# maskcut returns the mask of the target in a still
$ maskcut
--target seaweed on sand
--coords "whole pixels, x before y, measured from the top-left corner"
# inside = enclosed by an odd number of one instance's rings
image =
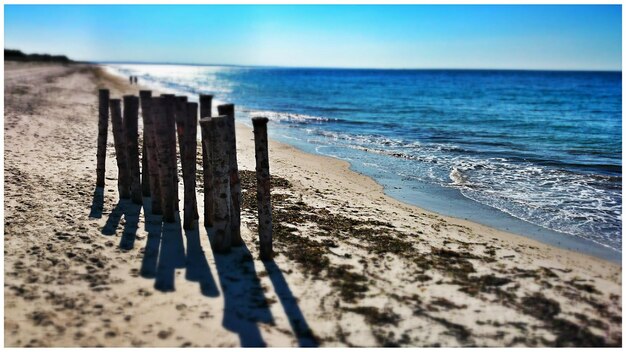
[[[417,266],[416,281],[432,280],[427,271],[438,271],[451,280],[449,284],[459,285],[459,291],[486,299],[495,296],[495,302],[536,318],[544,322],[546,327],[558,337],[553,341],[543,341],[545,345],[564,346],[604,346],[610,344],[604,337],[595,335],[586,327],[560,317],[560,306],[556,302],[537,295],[520,298],[514,293],[519,287],[518,283],[513,284],[512,278],[557,279],[556,275],[551,269],[501,271],[505,276],[497,276],[492,274],[477,276],[473,261],[494,262],[494,252],[483,252],[486,256],[473,253],[466,246],[455,250],[434,247],[428,252],[417,250],[415,245],[420,241],[417,235],[410,237],[395,228],[389,223],[375,220],[352,218],[326,209],[313,207],[291,195],[292,184],[284,178],[272,176],[272,187],[273,232],[276,252],[284,255],[299,265],[305,273],[319,279],[327,280],[331,286],[337,289],[340,298],[347,303],[355,303],[369,292],[369,278],[361,273],[357,273],[351,265],[341,265],[332,263],[328,256],[337,254],[330,250],[336,246],[335,240],[343,240],[379,256],[392,253]],[[418,297],[400,297],[393,294],[399,302],[409,300],[417,304],[413,314],[425,317],[445,327],[448,334],[453,336],[463,345],[473,345],[471,330],[461,325],[433,315],[428,310],[434,311],[432,305],[423,306]],[[242,209],[249,217],[256,212],[256,179],[254,171],[240,170],[240,177],[243,193]],[[397,316],[366,307],[340,306],[344,310],[362,315],[372,325],[387,320],[393,321]],[[382,328],[373,326],[372,331],[380,345],[392,346],[410,342],[406,335],[396,340],[391,332],[383,333]],[[569,282],[570,289],[593,294],[595,289],[584,284]],[[513,342],[534,346],[538,343],[534,338],[516,337]],[[608,311],[606,306],[578,296],[601,313]],[[441,308],[458,309],[464,308],[449,301],[439,301]],[[310,231],[301,232],[298,227],[309,224]],[[616,320],[615,315],[610,315],[611,320]]]

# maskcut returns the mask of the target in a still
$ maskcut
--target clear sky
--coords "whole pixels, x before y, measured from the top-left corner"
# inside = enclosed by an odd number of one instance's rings
[[[621,70],[621,5],[559,5],[551,6],[473,5],[331,6],[279,5],[121,5],[117,6],[91,5],[78,6],[62,5],[5,5],[5,47],[30,52],[61,54],[80,60],[295,66],[395,68],[479,68]]]

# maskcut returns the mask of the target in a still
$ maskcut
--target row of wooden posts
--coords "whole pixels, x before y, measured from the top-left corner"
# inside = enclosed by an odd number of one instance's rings
[[[233,104],[218,105],[218,116],[212,117],[212,95],[200,95],[199,103],[187,102],[187,97],[164,94],[159,97],[152,97],[151,91],[141,90],[139,96],[127,95],[121,99],[111,99],[109,90],[102,88],[99,92],[99,108],[97,164],[97,187],[104,187],[107,137],[109,117],[111,122],[118,169],[118,189],[120,199],[130,199],[137,204],[143,204],[143,197],[151,197],[151,212],[162,216],[163,222],[175,222],[179,201],[178,195],[177,138],[184,186],[183,229],[193,229],[198,223],[199,218],[196,196],[196,161],[198,114],[201,129],[203,186],[204,192],[204,225],[214,229],[213,247],[216,252],[227,252],[231,246],[242,245],[241,230],[241,188],[237,160],[235,129],[235,110]],[[272,222],[270,196],[270,182],[267,131],[267,118],[257,117],[252,119],[254,129],[260,250],[260,259],[267,260],[272,258]],[[143,124],[143,141],[140,166],[138,135],[138,120],[140,107]]]

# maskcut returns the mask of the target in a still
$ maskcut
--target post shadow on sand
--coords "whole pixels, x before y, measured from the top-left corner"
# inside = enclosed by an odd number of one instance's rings
[[[227,330],[238,333],[241,347],[265,347],[266,344],[262,337],[258,323],[263,323],[274,325],[273,317],[269,308],[269,303],[266,298],[255,268],[252,256],[245,244],[238,247],[232,247],[229,253],[223,254],[213,252],[221,289],[224,296],[224,313],[222,324]],[[214,232],[213,228],[206,228],[211,243],[213,243]]]
[[[211,297],[215,297],[219,296],[219,291],[211,273],[211,270],[207,261],[205,253],[201,245],[198,225],[192,230],[186,230],[185,234],[187,241],[186,274],[185,276],[187,280],[197,282],[200,284],[201,293],[206,296]]]
[[[300,347],[318,347],[319,343],[313,334],[303,314],[298,305],[297,301],[287,283],[280,269],[274,260],[263,261],[266,270],[287,317],[294,333],[298,341]]]
[[[197,229],[184,232],[187,239],[186,253],[182,233],[180,219],[177,215],[175,223],[162,223],[162,215],[153,215],[151,209],[151,203],[149,199],[144,198],[145,228],[147,235],[147,239],[141,264],[140,275],[145,278],[155,278],[154,288],[165,293],[175,291],[175,269],[180,268],[186,268],[186,280],[198,282],[203,295],[211,297],[219,296],[219,292],[200,243],[199,233]]]
[[[219,291],[202,247],[198,229],[185,231],[186,247],[179,215],[174,223],[162,223],[161,215],[152,215],[150,198],[144,198],[145,227],[147,239],[141,264],[140,275],[145,278],[155,278],[155,289],[166,292],[175,291],[175,269],[186,268],[185,279],[199,283],[201,294],[210,297],[219,297]],[[241,347],[256,347],[265,346],[258,323],[274,325],[274,320],[254,265],[254,260],[246,244],[239,247],[233,247],[228,254],[214,253],[215,261],[221,289],[224,295],[224,309],[223,326],[239,335]],[[279,267],[272,261],[266,261],[264,265],[281,303],[300,346],[314,347],[318,345]],[[119,201],[111,212],[102,231],[104,235],[110,236],[115,234],[123,216],[125,221],[119,248],[126,249],[133,249],[142,206],[134,204],[129,200],[124,199]],[[213,229],[207,228],[209,239],[212,243]],[[93,204],[97,204],[96,195]]]
[[[147,233],[147,239],[140,270],[140,274],[142,277],[155,279],[154,288],[163,292],[170,292],[175,291],[175,269],[184,267],[185,261],[185,255],[181,229],[178,216],[175,223],[168,223],[162,222],[162,216],[152,214],[150,198],[144,198],[145,229]]]
[[[157,266],[162,233],[162,221],[161,216],[152,214],[151,207],[151,201],[147,201],[144,197],[144,229],[147,233],[147,238],[140,269],[140,275],[145,278],[155,278],[157,273]]]
[[[94,191],[91,208],[89,218],[101,218],[103,213],[104,199],[104,187],[95,187]]]
[[[223,326],[229,330],[238,333],[242,347],[257,347],[266,345],[263,340],[257,323],[263,323],[274,325],[274,320],[254,265],[254,260],[247,246],[244,244],[238,247],[232,247],[230,253],[226,254],[214,253],[218,275],[224,296],[225,307],[224,311]],[[314,336],[294,296],[277,264],[273,260],[263,262],[269,277],[283,307],[298,343],[302,347],[318,347],[319,343]],[[206,229],[212,243],[214,231],[210,228]]]
[[[172,223],[163,222],[160,240],[160,246],[155,278],[155,289],[164,292],[170,292],[175,291],[175,270],[178,268],[184,268],[186,258],[182,232],[180,224],[180,219],[176,215],[176,221]]]
[[[133,248],[139,221],[139,216],[142,206],[133,203],[128,199],[120,199],[115,207],[111,212],[102,230],[102,234],[110,236],[115,234],[121,220],[122,216],[125,218],[125,222],[122,235],[120,240],[119,247],[125,250],[129,250]]]

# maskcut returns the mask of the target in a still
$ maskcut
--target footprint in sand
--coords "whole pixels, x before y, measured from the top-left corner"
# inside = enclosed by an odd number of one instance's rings
[[[174,330],[170,328],[167,330],[162,330],[156,335],[161,339],[166,339],[170,337],[173,334]]]

